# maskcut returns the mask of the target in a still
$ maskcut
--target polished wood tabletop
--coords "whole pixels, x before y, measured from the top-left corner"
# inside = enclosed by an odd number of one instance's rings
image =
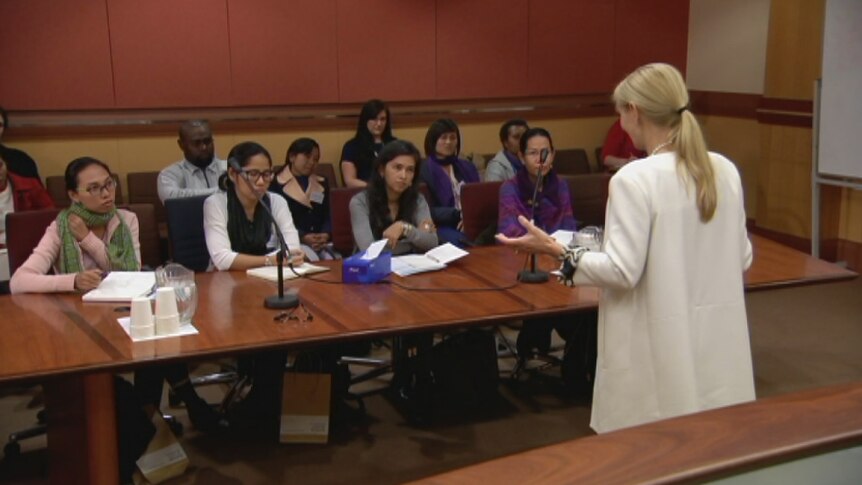
[[[158,363],[204,358],[275,348],[291,348],[335,341],[495,323],[532,316],[558,314],[596,308],[600,290],[588,287],[568,288],[552,280],[541,284],[517,284],[516,275],[526,264],[525,256],[503,246],[472,248],[468,256],[452,263],[446,270],[402,278],[392,275],[379,285],[341,285],[341,261],[325,262],[331,271],[287,282],[288,291],[295,291],[313,319],[303,322],[275,322],[276,311],[263,308],[263,298],[276,292],[276,284],[237,272],[202,273],[195,276],[200,301],[194,319],[197,335],[133,343],[115,320],[128,314],[128,306],[108,303],[83,303],[80,294],[27,294],[0,297],[0,382],[42,381],[48,402],[50,472],[52,481],[75,481],[81,483],[115,483],[117,478],[116,439],[112,372]],[[754,235],[755,260],[745,277],[747,289],[771,288],[854,278],[855,273]],[[556,269],[558,262],[543,256],[538,267],[548,270]]]
[[[324,262],[332,271],[286,282],[289,291],[296,291],[313,318],[312,322],[274,322],[276,311],[263,308],[263,298],[276,292],[276,284],[237,272],[197,273],[199,304],[194,320],[198,335],[134,343],[116,322],[116,318],[129,315],[127,306],[108,303],[83,303],[79,294],[26,294],[0,297],[0,332],[0,382],[98,370],[123,370],[154,362],[203,358],[280,347],[313,345],[317,343],[473,325],[486,325],[524,317],[571,312],[597,307],[599,290],[591,287],[569,288],[552,280],[541,284],[516,284],[516,275],[524,266],[527,257],[503,246],[478,247],[445,270],[402,278],[392,275],[384,283],[371,285],[341,285],[341,262]],[[745,276],[747,289],[759,289],[853,278],[855,273],[754,235],[755,261]],[[558,263],[548,257],[539,258],[540,268],[555,269]]]
[[[698,483],[773,464],[862,444],[862,382],[800,392],[665,420],[534,449],[423,479],[413,483],[427,485],[449,485],[485,483],[598,484],[639,484]]]

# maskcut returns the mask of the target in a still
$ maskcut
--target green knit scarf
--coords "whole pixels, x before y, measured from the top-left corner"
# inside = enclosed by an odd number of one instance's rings
[[[78,248],[78,243],[69,227],[69,215],[74,214],[82,218],[88,228],[107,226],[113,217],[117,217],[120,223],[114,232],[108,245],[108,255],[112,270],[125,271],[139,271],[139,265],[135,252],[131,232],[126,224],[118,214],[116,208],[107,213],[97,213],[86,209],[80,202],[75,202],[68,208],[60,212],[57,219],[58,223],[58,229],[62,244],[62,250],[59,262],[60,272],[64,274],[75,273],[82,271],[83,267]]]

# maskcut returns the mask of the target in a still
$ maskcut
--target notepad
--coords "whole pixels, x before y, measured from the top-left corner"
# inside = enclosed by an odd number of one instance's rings
[[[82,298],[84,302],[130,302],[133,298],[150,294],[153,290],[156,284],[155,276],[154,272],[131,272],[115,271],[109,273],[101,282],[98,287],[84,294]]]
[[[313,265],[307,262],[295,267],[293,271],[287,266],[283,267],[283,276],[284,280],[289,280],[301,276],[328,271],[331,268]],[[253,268],[247,270],[247,275],[275,282],[278,282],[277,270],[277,266],[267,266],[263,267]]]
[[[448,264],[467,255],[469,253],[449,243],[445,243],[423,254],[417,255],[416,254],[399,256],[392,258],[392,271],[399,276],[407,276],[424,272],[440,270],[446,268]]]

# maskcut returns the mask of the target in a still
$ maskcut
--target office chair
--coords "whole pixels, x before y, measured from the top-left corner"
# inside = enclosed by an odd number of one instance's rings
[[[463,231],[467,239],[477,245],[485,245],[494,244],[494,236],[496,232],[499,206],[499,193],[502,182],[498,181],[491,182],[481,182],[463,185],[461,192]]]
[[[586,151],[583,149],[578,148],[576,149],[560,149],[555,151],[554,158],[554,167],[559,174],[575,175],[576,174],[588,174],[592,172]]]
[[[166,200],[165,204],[171,260],[184,266],[196,272],[207,271],[210,259],[206,244],[203,223],[203,206],[207,195],[193,197],[170,199]]]
[[[318,163],[315,168],[315,174],[326,178],[329,185],[330,189],[338,188],[339,186],[335,170],[334,165],[330,163]]]
[[[609,191],[610,174],[606,172],[576,175],[560,175],[567,183],[569,189],[573,214],[579,228],[587,226],[604,226],[605,213]]]
[[[210,259],[206,244],[203,222],[203,206],[207,195],[193,197],[171,199],[165,200],[165,205],[171,256],[171,260],[196,272],[206,271],[209,267]],[[241,394],[247,381],[247,376],[240,376],[239,370],[227,365],[222,365],[222,371],[202,376],[195,376],[190,379],[193,386],[197,387],[207,385],[225,383],[233,383],[222,403],[223,408],[229,407]],[[169,395],[169,404],[178,405],[178,397],[170,390]]]
[[[352,197],[364,189],[360,188],[330,188],[330,210],[333,248],[338,252],[346,257],[354,253],[355,245],[353,239],[351,219],[349,209],[349,204]]]
[[[14,273],[28,258],[44,234],[46,229],[59,213],[60,209],[53,208],[32,211],[7,213],[6,220],[7,245],[10,275]],[[45,410],[41,409],[37,414],[37,425],[17,432],[10,433],[8,441],[4,448],[4,457],[9,458],[17,456],[20,452],[20,441],[26,439],[45,434],[47,430]]]

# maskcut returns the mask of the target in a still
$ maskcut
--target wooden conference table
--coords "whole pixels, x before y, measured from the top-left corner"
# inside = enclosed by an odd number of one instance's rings
[[[442,271],[391,279],[412,289],[393,284],[361,285],[328,284],[308,279],[288,281],[288,287],[299,291],[300,298],[314,318],[307,323],[274,323],[275,311],[263,308],[262,299],[275,291],[275,284],[237,272],[197,274],[199,305],[193,322],[201,334],[134,344],[115,321],[117,317],[127,315],[114,304],[83,304],[79,295],[35,294],[0,297],[0,382],[39,382],[44,385],[49,419],[49,451],[51,480],[96,483],[115,483],[117,472],[112,373],[152,364],[207,358],[275,348],[293,348],[340,340],[401,334],[416,331],[491,324],[530,316],[560,314],[597,307],[599,292],[596,288],[568,288],[553,281],[536,285],[514,284],[516,274],[523,267],[524,257],[503,246],[472,248],[471,254]],[[745,276],[746,287],[751,290],[855,278],[852,272],[754,235],[755,263]],[[317,280],[340,282],[340,262],[327,262],[334,270],[313,276]],[[557,265],[550,258],[541,258],[541,266],[550,270]]]

